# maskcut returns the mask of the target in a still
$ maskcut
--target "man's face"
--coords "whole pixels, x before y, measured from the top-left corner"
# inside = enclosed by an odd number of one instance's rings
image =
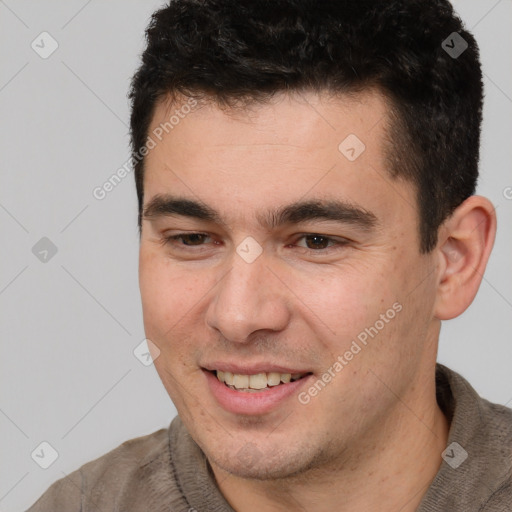
[[[386,104],[379,95],[367,93],[353,98],[330,98],[309,94],[298,100],[282,94],[270,105],[254,107],[251,112],[233,114],[210,104],[184,116],[147,155],[144,185],[144,207],[153,206],[143,222],[140,252],[140,280],[146,336],[161,350],[154,364],[185,425],[213,465],[243,477],[272,478],[289,476],[337,459],[342,453],[360,456],[375,449],[378,437],[386,436],[386,424],[395,426],[410,413],[397,398],[421,409],[421,386],[431,386],[439,323],[432,318],[436,275],[433,256],[419,254],[418,217],[414,190],[410,184],[390,178],[385,157]],[[155,197],[199,202],[212,215],[207,219],[189,204],[186,215],[179,203],[156,206]],[[159,104],[149,134],[181,107]],[[259,391],[236,390],[219,381],[214,371],[227,372],[228,381],[239,388],[267,386]],[[276,374],[306,375],[295,381],[276,385]],[[317,203],[306,207],[284,210],[293,203]]]

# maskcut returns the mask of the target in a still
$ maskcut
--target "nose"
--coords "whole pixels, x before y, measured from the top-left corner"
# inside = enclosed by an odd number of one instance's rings
[[[257,331],[279,331],[284,329],[289,322],[290,318],[288,289],[272,270],[264,253],[250,264],[235,253],[231,261],[232,265],[230,270],[220,281],[215,288],[214,295],[207,310],[206,317],[207,325],[219,331],[226,340],[238,343],[246,343],[251,339],[251,335]]]

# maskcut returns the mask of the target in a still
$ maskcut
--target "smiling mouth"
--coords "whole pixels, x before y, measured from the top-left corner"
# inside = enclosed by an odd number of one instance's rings
[[[310,372],[297,374],[271,372],[248,375],[238,374],[217,370],[211,372],[216,376],[219,381],[223,383],[232,390],[244,392],[261,392],[282,385],[299,380],[311,374]]]

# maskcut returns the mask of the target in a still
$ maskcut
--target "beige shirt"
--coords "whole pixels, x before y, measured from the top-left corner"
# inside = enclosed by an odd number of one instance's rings
[[[51,485],[28,512],[193,512],[234,512],[217,488],[209,465],[203,453],[191,438],[180,419],[176,417],[167,429],[161,429],[149,435],[130,440]],[[442,365],[438,365],[436,374],[438,401],[451,423],[447,448],[441,467],[418,508],[418,512],[512,512],[512,409],[486,401],[480,397],[464,378]]]

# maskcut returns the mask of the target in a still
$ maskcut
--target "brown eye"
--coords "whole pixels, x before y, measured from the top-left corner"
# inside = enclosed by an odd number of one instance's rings
[[[329,255],[334,252],[342,250],[349,246],[350,240],[340,237],[333,238],[329,236],[316,233],[303,233],[296,239],[295,244],[292,244],[293,247],[300,249],[302,253],[306,253],[312,256],[316,256],[320,257]]]
[[[199,245],[207,238],[207,235],[198,233],[194,233],[192,234],[178,235],[178,237],[174,237],[172,238],[177,238],[182,240],[184,245],[190,246]]]
[[[312,235],[307,235],[303,238],[306,240],[306,244],[309,249],[323,249],[327,248],[330,240],[329,238],[321,235],[311,234]]]
[[[162,239],[163,244],[171,245],[177,247],[192,247],[199,246],[203,245],[206,240],[210,238],[207,234],[203,233],[181,233],[176,235],[166,236]]]

